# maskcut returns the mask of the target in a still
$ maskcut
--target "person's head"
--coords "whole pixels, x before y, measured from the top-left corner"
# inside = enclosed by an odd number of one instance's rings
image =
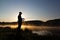
[[[23,14],[21,13],[23,12],[19,12],[19,15]]]

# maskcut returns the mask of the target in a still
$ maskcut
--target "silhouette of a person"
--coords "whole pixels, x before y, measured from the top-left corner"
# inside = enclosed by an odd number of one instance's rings
[[[22,16],[21,18],[22,12],[19,12],[18,19],[18,30],[20,30],[22,23]]]
[[[18,19],[18,26],[16,34],[15,40],[17,40],[21,39],[22,37],[21,36],[21,29],[22,21],[22,17],[21,16],[22,12],[19,12]],[[21,37],[21,38],[20,38],[20,37]]]

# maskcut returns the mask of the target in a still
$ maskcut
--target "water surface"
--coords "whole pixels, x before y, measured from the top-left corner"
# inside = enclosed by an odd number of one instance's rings
[[[58,34],[59,36],[60,32],[60,25],[59,27],[55,26],[38,26],[26,25],[22,25],[21,27],[23,30],[27,29],[32,30],[33,33],[38,33],[36,34],[43,35],[52,34],[56,34],[57,35]],[[17,25],[0,25],[0,27],[5,27],[16,28],[19,26]]]

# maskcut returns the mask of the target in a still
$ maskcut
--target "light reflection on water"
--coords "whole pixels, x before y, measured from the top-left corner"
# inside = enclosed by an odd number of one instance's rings
[[[60,28],[60,25],[59,27],[53,26],[32,26],[22,25],[23,30],[25,28],[32,30],[33,30],[33,33],[36,33],[40,35],[48,35],[46,34],[51,35],[53,35],[53,33],[56,34],[60,35],[59,34],[60,30],[59,32]]]
[[[6,27],[15,28],[19,25],[0,25],[0,27]]]
[[[27,27],[27,29],[32,30],[33,33],[36,33],[42,35],[44,34],[45,35],[49,33],[51,34],[52,33],[48,31],[53,30],[51,31],[56,30],[60,30],[60,27],[56,27],[46,26],[32,26],[26,25],[22,25],[21,27],[24,31]],[[19,26],[17,25],[0,25],[0,27],[8,27],[15,28]]]
[[[32,26],[22,25],[22,28],[26,28],[31,30],[40,31],[52,30],[60,30],[60,27],[53,26],[55,27],[51,26]]]

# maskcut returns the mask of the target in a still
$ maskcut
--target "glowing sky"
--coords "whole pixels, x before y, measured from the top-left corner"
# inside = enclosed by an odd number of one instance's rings
[[[0,21],[4,21],[6,22],[10,21],[8,22],[17,21],[17,17],[20,10],[23,14],[22,15],[23,18],[25,18],[25,20],[43,20],[44,21],[52,19],[56,19],[60,18],[60,0],[0,0]]]

